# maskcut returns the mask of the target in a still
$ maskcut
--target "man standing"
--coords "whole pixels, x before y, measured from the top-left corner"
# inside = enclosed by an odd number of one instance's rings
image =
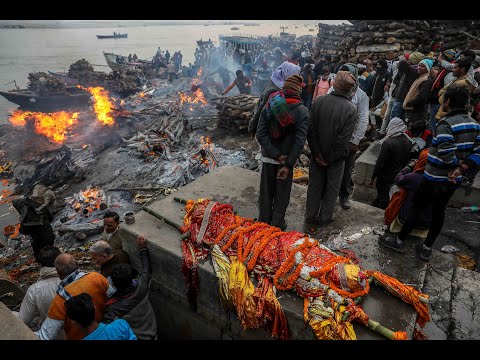
[[[347,63],[340,68],[341,71],[347,71],[354,76],[356,82],[353,90],[354,94],[351,101],[356,108],[358,117],[357,118],[352,136],[350,140],[348,156],[345,161],[345,165],[340,189],[339,196],[341,207],[344,209],[349,209],[351,205],[349,198],[353,190],[352,174],[355,164],[356,153],[358,149],[358,145],[365,135],[368,126],[369,116],[369,99],[367,95],[359,86],[357,67],[351,63]],[[333,88],[329,88],[328,94],[332,92]]]
[[[358,116],[355,107],[351,102],[357,81],[351,73],[346,71],[338,71],[335,80],[332,93],[317,98],[312,105],[310,116],[310,125],[308,133],[308,142],[312,155],[310,163],[305,220],[307,232],[311,232],[315,229],[316,225],[325,226],[333,221],[333,213],[337,197],[338,197],[346,160],[349,154],[349,145]]]
[[[258,75],[258,80],[257,84],[258,94],[262,94],[263,91],[269,81],[273,71],[266,61],[264,60],[261,65],[258,69],[257,71]]]
[[[168,49],[167,49],[165,53],[165,59],[167,64],[168,64],[170,59],[171,55]]]
[[[113,252],[118,249],[123,249],[123,239],[119,231],[119,224],[120,220],[119,215],[115,212],[107,212],[104,216],[104,232],[102,236],[101,240],[106,241],[111,247]]]
[[[256,137],[262,148],[262,165],[259,204],[259,220],[285,230],[287,226],[284,218],[289,202],[293,176],[293,168],[304,146],[307,137],[309,113],[307,108],[302,103],[301,97],[302,87],[302,76],[294,75],[284,81],[282,90],[271,95],[260,115]]]
[[[379,243],[400,253],[405,253],[405,240],[413,229],[419,215],[425,207],[432,204],[432,221],[430,225],[428,235],[419,251],[420,258],[425,261],[430,260],[433,245],[443,226],[446,207],[450,199],[462,181],[462,176],[467,170],[477,168],[480,164],[480,125],[468,115],[467,108],[469,101],[469,91],[467,87],[460,85],[448,86],[445,92],[441,109],[447,114],[437,124],[428,157],[423,179],[414,195],[412,208],[406,219],[401,231],[397,236],[380,236]]]
[[[177,72],[176,66],[172,63],[168,63],[167,67],[168,77],[169,82],[172,83],[174,79],[174,76],[176,79],[176,70]]]
[[[53,299],[49,308],[48,315],[37,334],[41,340],[50,340],[56,337],[59,330],[64,327],[67,340],[78,340],[83,338],[84,334],[80,326],[74,323],[67,315],[65,305],[65,301],[72,297],[84,292],[88,293],[93,299],[95,306],[95,317],[96,321],[100,321],[103,317],[104,308],[107,300],[115,291],[104,276],[96,272],[86,273],[80,270],[76,261],[72,255],[64,253],[58,256],[55,260],[54,265],[61,280],[56,291],[57,293]]]
[[[408,125],[419,121],[426,121],[427,117],[427,107],[430,90],[433,82],[430,76],[430,72],[433,66],[433,61],[429,59],[422,59],[417,68],[417,73],[419,74],[419,78],[414,81],[405,97],[403,104],[403,108],[405,111],[406,121]]]

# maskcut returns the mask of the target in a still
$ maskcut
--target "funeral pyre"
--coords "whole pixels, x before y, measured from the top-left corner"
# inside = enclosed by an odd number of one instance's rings
[[[365,270],[356,265],[355,261],[337,254],[314,238],[296,231],[284,232],[273,226],[236,215],[231,205],[219,203],[207,199],[187,200],[174,199],[185,204],[184,226],[177,225],[151,210],[146,211],[180,230],[183,259],[182,272],[186,277],[187,295],[192,306],[196,310],[196,297],[199,289],[198,262],[211,254],[213,266],[219,281],[219,291],[222,302],[227,308],[235,310],[244,330],[263,327],[270,331],[273,337],[280,339],[289,339],[289,330],[286,317],[276,295],[277,290],[293,290],[304,299],[304,318],[319,339],[332,339],[355,340],[356,336],[351,322],[355,321],[393,340],[407,339],[406,332],[389,330],[369,317],[361,308],[361,301],[368,294],[373,281],[415,308],[418,314],[417,324],[422,327],[429,321],[428,296],[390,276],[374,270]]]
[[[87,265],[89,244],[98,239],[103,229],[103,216],[106,211],[117,211],[121,217],[127,212],[136,211],[150,201],[169,193],[217,167],[227,165],[251,167],[251,163],[243,149],[228,150],[216,145],[208,135],[215,124],[217,110],[208,103],[208,89],[205,85],[193,90],[191,79],[181,78],[172,84],[159,80],[156,85],[122,99],[110,95],[107,89],[97,86],[81,86],[92,94],[93,102],[90,110],[84,111],[49,113],[28,112],[19,110],[12,112],[9,124],[0,126],[1,164],[1,176],[9,179],[11,186],[2,193],[2,200],[8,204],[16,197],[30,197],[35,185],[42,184],[55,193],[53,229],[56,235],[55,246],[76,254],[77,260]],[[18,219],[4,230],[5,245],[0,251],[1,261],[10,277],[26,287],[37,279],[39,267],[35,265],[28,236],[18,233]],[[11,206],[7,212],[15,217],[19,215]]]

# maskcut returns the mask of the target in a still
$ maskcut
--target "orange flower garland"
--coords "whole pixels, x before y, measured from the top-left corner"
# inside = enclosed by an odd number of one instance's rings
[[[280,278],[284,275],[288,273],[295,263],[295,256],[297,252],[301,252],[304,257],[306,253],[315,242],[310,242],[308,236],[303,243],[297,247],[292,249],[289,254],[286,260],[278,270],[274,277],[274,283],[277,289],[282,290],[287,290],[293,287],[300,274],[301,271],[305,263],[300,263],[292,274],[288,276],[284,283]]]
[[[259,246],[255,249],[254,253],[247,265],[247,270],[249,271],[253,270],[253,269],[260,254],[268,243],[271,240],[276,237],[280,236],[285,233],[283,231],[279,231],[277,232],[271,233],[270,235],[263,239]],[[278,230],[278,228],[274,227],[272,227],[271,232]]]
[[[310,272],[310,276],[315,277],[321,282],[325,285],[329,287],[343,297],[354,298],[365,295],[369,292],[370,288],[368,280],[366,283],[365,289],[352,293],[337,287],[333,282],[329,283],[326,278],[327,274],[333,267],[339,263],[349,263],[353,262],[349,259],[341,256],[337,256],[329,260],[323,265],[321,269],[314,271]]]
[[[264,230],[256,234],[250,239],[249,240],[245,249],[244,251],[243,248],[243,240],[242,243],[242,252],[241,256],[239,253],[238,257],[238,261],[244,262],[255,242],[259,237],[256,236],[263,232]],[[270,227],[268,224],[264,223],[255,223],[248,228],[243,232],[244,234],[263,227]],[[240,244],[239,247],[240,249]]]
[[[239,260],[243,262],[247,260],[251,250],[258,240],[264,236],[272,231],[272,227],[271,226],[265,223],[259,223],[266,225],[265,229],[260,231],[253,236],[249,241],[247,244],[246,248],[243,253],[244,257],[240,260],[239,258]],[[273,227],[275,229],[278,231],[281,229]]]

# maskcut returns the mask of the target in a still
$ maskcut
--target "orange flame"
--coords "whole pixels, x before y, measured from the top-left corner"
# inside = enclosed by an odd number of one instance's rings
[[[200,88],[196,88],[198,89],[195,91],[189,96],[181,92],[179,93],[181,102],[181,104],[187,102],[195,104],[204,104],[200,106],[204,106],[207,102],[203,92]],[[193,110],[192,108],[189,109]]]
[[[77,87],[89,91],[93,95],[94,99],[94,110],[97,116],[97,119],[104,125],[112,126],[115,124],[115,120],[109,115],[112,111],[113,105],[109,98],[109,92],[102,87],[90,87],[86,88],[78,84]]]
[[[208,136],[201,136],[202,149],[205,150],[207,150],[208,149],[212,155],[212,167],[214,167],[217,165],[213,157],[213,145],[210,137]],[[210,163],[207,158],[202,158],[202,163],[206,165],[209,165]]]
[[[50,140],[54,142],[61,143],[65,140],[66,135],[72,128],[72,127],[78,123],[78,112],[72,113],[66,112],[64,111],[51,113],[31,112],[24,112],[20,110],[16,110],[10,116],[9,120],[13,125],[22,127],[26,126],[27,120],[34,123],[35,133],[45,136]]]

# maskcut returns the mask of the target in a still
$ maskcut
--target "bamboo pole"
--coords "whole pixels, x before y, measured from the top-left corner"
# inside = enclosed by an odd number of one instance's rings
[[[180,203],[185,204],[187,203],[187,200],[183,199],[184,198],[174,197],[174,200]]]
[[[391,340],[395,339],[394,338],[394,332],[391,330],[381,325],[380,323],[370,319],[368,321],[368,328],[378,333]]]
[[[174,222],[154,211],[145,207],[144,206],[143,210],[148,213],[169,225],[175,228],[180,231],[181,227],[182,226]],[[190,237],[190,231],[187,231],[181,235],[180,240],[184,241]]]

